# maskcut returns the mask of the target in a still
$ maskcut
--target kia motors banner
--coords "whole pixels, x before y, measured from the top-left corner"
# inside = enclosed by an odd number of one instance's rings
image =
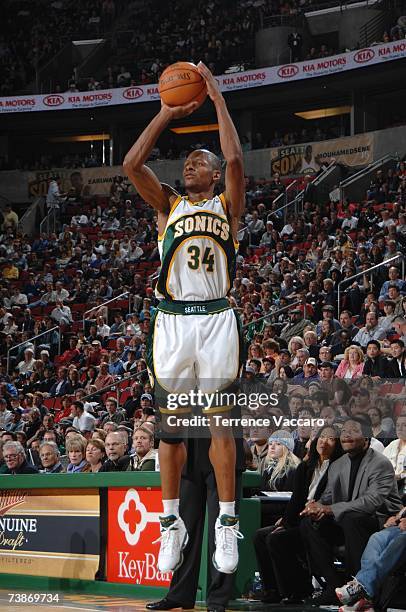
[[[367,165],[374,160],[373,154],[374,136],[370,133],[320,142],[299,144],[270,149],[271,165],[271,175],[278,171],[281,176],[293,175],[314,174],[334,160],[344,165],[354,167]]]
[[[265,86],[298,80],[330,75],[389,61],[401,59],[406,57],[406,40],[381,44],[360,50],[348,52],[325,58],[230,74],[216,77],[222,91],[227,92],[261,86]],[[104,90],[84,92],[68,92],[45,95],[29,95],[0,98],[0,113],[96,108],[102,106],[107,106],[145,102],[150,102],[159,99],[158,89],[156,84]]]
[[[161,573],[157,567],[157,559],[159,551],[159,542],[155,542],[160,536],[159,514],[162,510],[162,497],[160,488],[137,487],[137,489],[129,488],[108,488],[108,534],[107,557],[107,581],[153,586],[169,587],[172,573]]]
[[[100,531],[99,489],[41,489],[18,490],[4,490],[0,492],[0,573],[20,574],[63,578],[94,579],[99,565]]]

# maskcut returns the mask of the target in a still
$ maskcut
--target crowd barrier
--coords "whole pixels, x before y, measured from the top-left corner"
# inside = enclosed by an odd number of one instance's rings
[[[131,472],[132,473],[7,475],[0,475],[0,588],[27,590],[31,592],[61,593],[66,592],[131,596],[142,599],[161,597],[166,593],[171,577],[170,573],[161,574],[157,568],[158,543],[153,543],[159,536],[159,515],[161,508],[160,474],[156,472]],[[240,528],[245,537],[240,543],[240,563],[236,576],[234,598],[243,594],[256,569],[255,555],[251,537],[261,525],[261,499],[243,497],[240,510]],[[197,601],[206,600],[210,560],[207,553],[207,520],[206,516]],[[243,473],[243,491],[258,487],[261,479],[259,473]]]

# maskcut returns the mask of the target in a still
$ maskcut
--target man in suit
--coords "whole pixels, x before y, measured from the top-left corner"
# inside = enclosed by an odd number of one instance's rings
[[[334,546],[345,544],[345,569],[351,575],[355,575],[359,570],[361,557],[370,536],[380,528],[379,518],[386,518],[400,510],[402,506],[399,497],[392,464],[386,457],[370,448],[371,426],[361,417],[352,416],[344,421],[340,439],[345,454],[332,465],[329,471],[327,486],[319,502],[309,501],[302,513],[301,533],[308,553],[312,573],[325,579],[326,587],[321,594],[313,598],[312,605],[337,605],[335,590],[342,581],[334,565]]]
[[[174,572],[169,591],[166,597],[159,601],[148,603],[145,607],[150,610],[169,610],[181,607],[185,609],[194,608],[199,576],[202,541],[207,501],[208,518],[209,550],[209,570],[211,574],[210,584],[207,597],[207,612],[224,612],[227,604],[231,597],[234,581],[234,575],[221,573],[216,570],[211,562],[215,547],[214,539],[216,518],[218,514],[218,495],[214,472],[209,459],[210,438],[195,438],[187,440],[187,462],[182,473],[180,495],[180,513],[184,520],[189,537],[188,543],[183,552],[184,560],[181,566]],[[236,463],[236,510],[238,513],[241,485],[241,476],[244,469],[244,452],[241,438],[236,438],[236,445],[237,458]]]
[[[390,350],[392,358],[389,362],[389,367],[388,365],[389,372],[388,376],[391,378],[406,378],[406,364],[405,345],[402,339],[398,339],[391,342]]]

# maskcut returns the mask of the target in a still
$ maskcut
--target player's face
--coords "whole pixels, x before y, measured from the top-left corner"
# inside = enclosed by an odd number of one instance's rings
[[[203,191],[208,189],[213,186],[216,174],[209,158],[205,153],[196,151],[190,154],[184,163],[183,176],[186,191]]]

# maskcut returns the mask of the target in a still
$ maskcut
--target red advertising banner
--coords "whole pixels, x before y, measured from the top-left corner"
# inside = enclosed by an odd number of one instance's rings
[[[150,586],[169,587],[172,573],[160,573],[157,567],[157,561],[159,549],[159,542],[154,543],[160,536],[160,530],[159,515],[162,511],[162,503],[161,488],[108,488],[108,534],[107,557],[107,582],[120,582]]]

